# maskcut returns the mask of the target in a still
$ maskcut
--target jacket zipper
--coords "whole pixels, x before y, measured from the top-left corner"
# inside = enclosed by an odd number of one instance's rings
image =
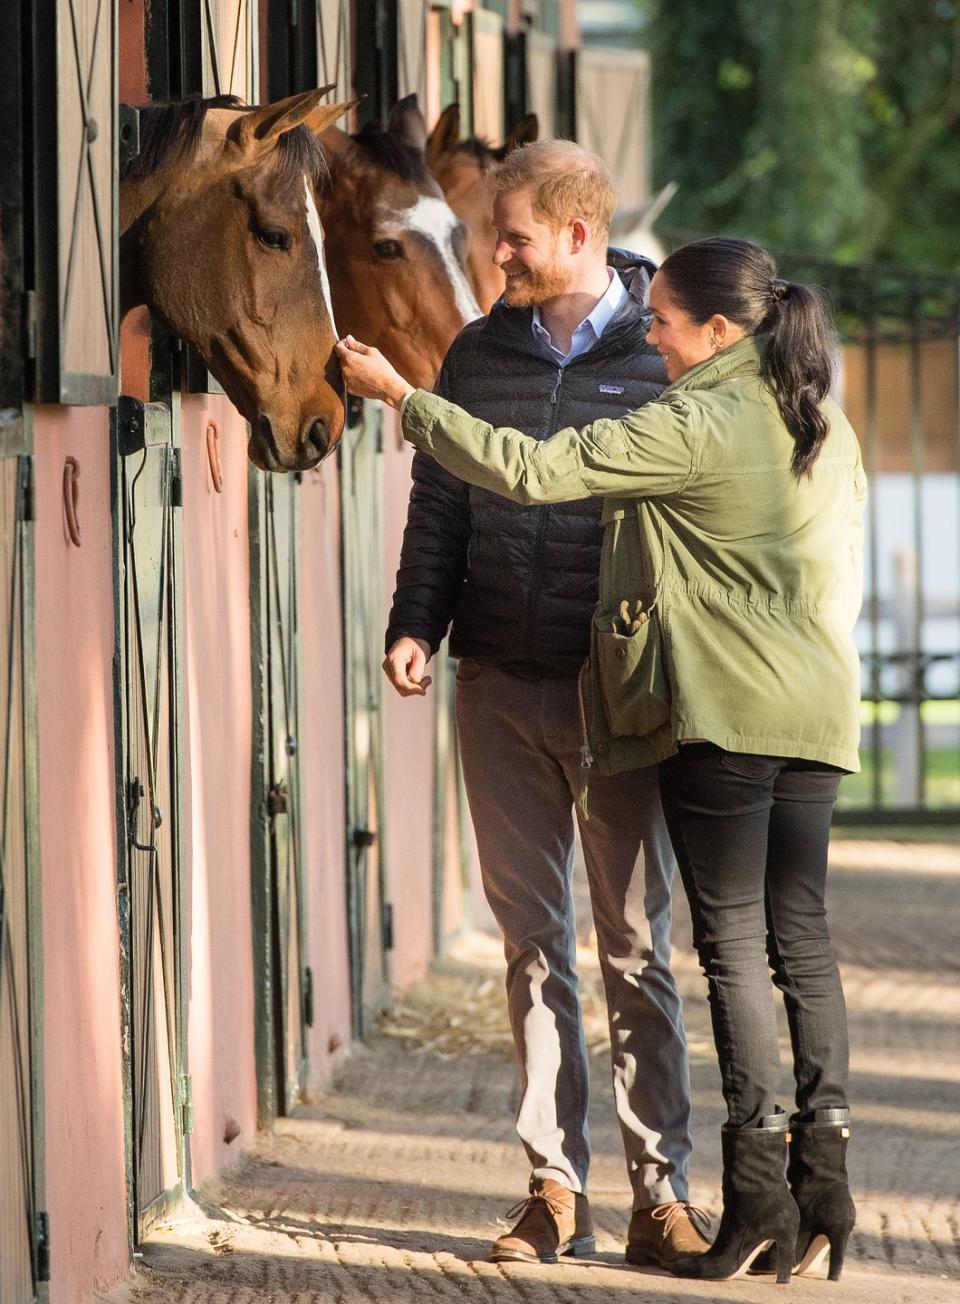
[[[581,767],[588,770],[594,763],[593,753],[590,745],[583,691],[583,680],[589,661],[585,661],[578,673],[577,689],[582,741],[580,752]]]
[[[526,641],[529,659],[533,661],[533,631],[537,600],[541,579],[542,553],[549,516],[549,505],[545,504],[538,508],[540,515],[533,559],[534,575],[534,582],[529,602]],[[559,395],[564,373],[564,367],[558,367],[555,383],[550,398],[551,416],[546,439],[552,437],[557,431],[559,404]]]

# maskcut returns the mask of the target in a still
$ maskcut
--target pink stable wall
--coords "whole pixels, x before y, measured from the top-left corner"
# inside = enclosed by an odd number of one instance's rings
[[[190,396],[183,399],[181,421],[184,636],[182,644],[186,743],[183,791],[189,913],[189,956],[188,1069],[192,1078],[194,1129],[190,1142],[193,1182],[197,1186],[235,1159],[252,1138],[256,1124],[256,1097],[249,819],[252,752],[252,727],[246,424],[223,396]],[[214,490],[205,435],[210,424],[217,426],[222,467],[222,494]],[[229,1144],[224,1137],[240,1130]]]
[[[128,1270],[116,856],[113,681],[114,616],[108,410],[103,408],[34,408],[36,512],[36,632],[43,942],[46,1182],[52,1241],[51,1304],[83,1304],[126,1277]],[[61,492],[65,457],[79,459],[81,548],[67,542]]]
[[[384,679],[383,685],[386,777],[387,836],[389,896],[394,908],[394,948],[391,958],[391,977],[398,990],[424,975],[432,958],[432,870],[434,734],[433,688],[428,689],[427,697],[401,698]],[[382,641],[394,588],[410,489],[411,447],[401,443],[396,414],[384,411],[384,605],[383,628],[370,634]]]
[[[340,575],[339,500],[336,460],[331,458],[304,476],[299,490],[300,516],[300,587],[299,594],[301,677],[301,774],[305,828],[305,870],[308,949],[306,960],[314,973],[315,1017],[308,1048],[313,1088],[325,1086],[338,1051],[349,1046],[351,1038],[350,982],[347,943],[344,778],[344,736]]]

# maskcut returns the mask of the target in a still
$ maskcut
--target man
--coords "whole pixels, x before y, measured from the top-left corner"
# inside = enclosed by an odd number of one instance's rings
[[[587,1123],[588,1069],[578,994],[572,892],[575,803],[584,781],[578,673],[587,653],[601,547],[600,503],[595,500],[552,506],[522,506],[460,482],[429,457],[418,453],[383,669],[401,695],[426,692],[426,665],[452,623],[450,650],[458,658],[457,715],[462,762],[486,894],[505,939],[507,1001],[523,1081],[517,1128],[531,1164],[530,1194],[514,1228],[494,1243],[493,1259],[554,1262],[559,1254],[592,1252],[594,1239],[586,1192],[590,1153]],[[602,162],[569,141],[534,142],[509,156],[491,175],[497,242],[494,260],[506,272],[506,291],[489,315],[467,326],[448,350],[437,390],[482,419],[545,439],[562,427],[620,415],[659,395],[665,380],[661,360],[645,340],[649,318],[643,300],[654,267],[640,258],[606,251],[615,192]],[[589,818],[578,814],[611,1027],[614,1092],[634,1198],[627,1261],[661,1263],[708,1248],[687,1201],[689,1081],[679,996],[669,968],[670,888],[675,864],[660,808],[655,768],[589,780]]]

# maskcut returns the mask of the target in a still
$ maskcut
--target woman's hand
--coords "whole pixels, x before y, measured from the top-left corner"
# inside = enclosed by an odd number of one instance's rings
[[[336,344],[335,349],[347,389],[356,396],[384,401],[395,408],[399,408],[401,402],[406,395],[412,392],[414,387],[404,380],[378,350],[362,343],[347,335]]]

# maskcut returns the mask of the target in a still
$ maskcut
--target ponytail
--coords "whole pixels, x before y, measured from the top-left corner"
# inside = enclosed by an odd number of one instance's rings
[[[820,406],[830,388],[837,343],[831,317],[821,290],[779,279],[775,260],[765,249],[749,241],[725,237],[713,237],[686,244],[667,257],[659,270],[673,302],[700,326],[716,314],[724,315],[750,335],[768,332],[770,337],[765,358],[765,371],[784,423],[796,442],[791,467],[797,477],[809,476],[830,429]]]
[[[820,406],[831,387],[836,336],[822,292],[813,287],[774,280],[772,284],[773,305],[765,327],[771,332],[766,355],[766,371],[782,417],[795,442],[792,466],[796,476],[809,476],[829,431],[829,426]]]

